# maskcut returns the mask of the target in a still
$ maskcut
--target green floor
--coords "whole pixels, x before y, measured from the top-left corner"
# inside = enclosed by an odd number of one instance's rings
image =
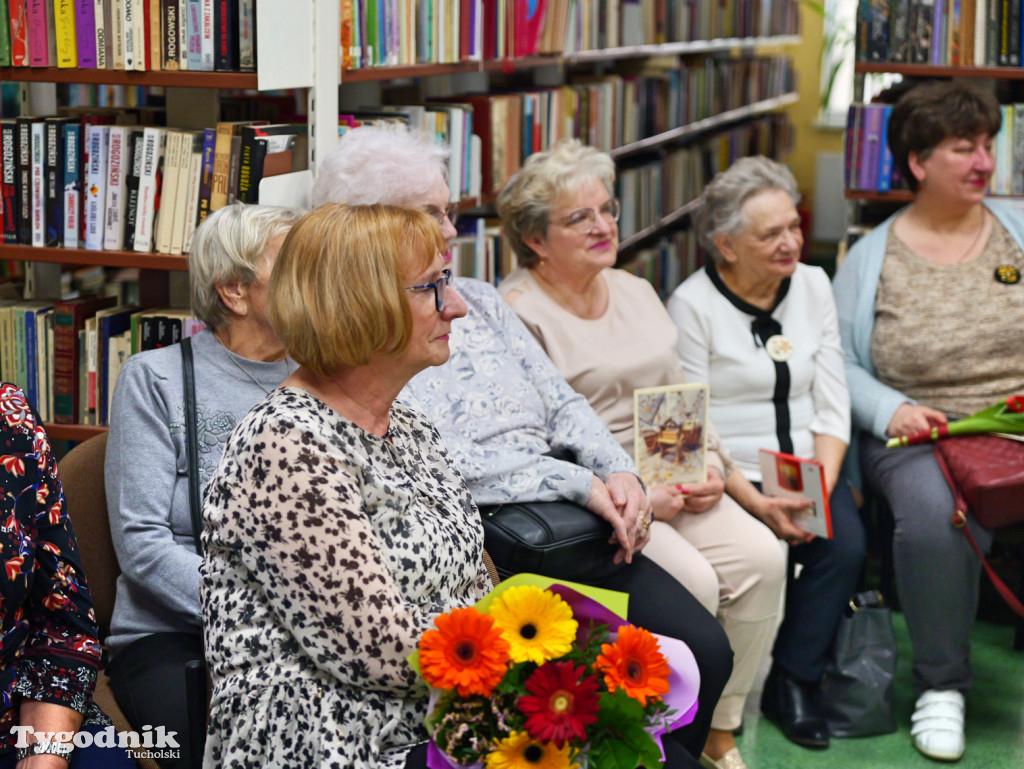
[[[972,657],[975,679],[967,700],[967,750],[963,759],[955,765],[958,769],[1024,769],[1024,653],[1012,650],[1013,631],[1011,627],[978,622],[972,635]],[[893,693],[899,728],[895,734],[869,738],[834,740],[827,751],[810,751],[789,743],[776,727],[758,716],[755,702],[748,701],[744,734],[736,740],[749,769],[802,769],[809,767],[872,769],[906,768],[911,769],[937,769],[945,765],[925,759],[912,747],[909,736],[909,720],[913,705],[913,695],[910,686],[910,649],[902,614],[894,615],[900,655]]]

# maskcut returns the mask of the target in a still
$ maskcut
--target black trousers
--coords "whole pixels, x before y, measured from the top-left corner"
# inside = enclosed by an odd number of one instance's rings
[[[203,638],[198,634],[178,633],[161,633],[147,636],[132,643],[118,652],[107,666],[112,691],[118,704],[135,730],[141,730],[144,725],[164,726],[168,732],[177,732],[176,739],[180,746],[179,758],[158,760],[162,769],[187,769],[192,766],[192,756],[188,738],[188,711],[185,678],[185,664],[190,661],[204,658]]]

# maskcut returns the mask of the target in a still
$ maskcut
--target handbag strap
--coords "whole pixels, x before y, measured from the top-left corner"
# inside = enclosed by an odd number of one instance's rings
[[[198,452],[196,398],[193,356],[191,339],[187,337],[180,342],[183,369],[186,433],[186,446],[188,465],[189,495],[190,513],[196,552],[202,557],[203,551],[200,535],[202,531],[198,463]]]
[[[968,505],[958,485],[954,479],[947,463],[941,451],[936,447],[935,453],[939,467],[951,489],[954,497],[955,511],[951,517],[951,524],[963,533],[970,546],[980,559],[989,577],[997,591],[1011,609],[1020,617],[1024,619],[1024,605],[993,569],[982,552],[967,524],[967,513]]]

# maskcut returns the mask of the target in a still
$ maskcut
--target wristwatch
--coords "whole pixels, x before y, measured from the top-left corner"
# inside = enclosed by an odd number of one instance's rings
[[[17,748],[17,762],[34,755],[56,755],[69,760],[71,754],[74,749],[74,745],[71,742],[61,743],[54,740],[49,742],[36,742],[31,744],[26,747]]]

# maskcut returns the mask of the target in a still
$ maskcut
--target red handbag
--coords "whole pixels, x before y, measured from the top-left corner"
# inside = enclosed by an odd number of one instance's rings
[[[1017,614],[1024,618],[1024,606],[993,570],[985,558],[966,524],[968,510],[985,528],[996,528],[1024,521],[1024,442],[993,435],[968,435],[945,438],[936,442],[935,450],[938,463],[954,495],[956,508],[952,518],[953,525],[963,532],[971,546],[981,559],[998,592]]]

